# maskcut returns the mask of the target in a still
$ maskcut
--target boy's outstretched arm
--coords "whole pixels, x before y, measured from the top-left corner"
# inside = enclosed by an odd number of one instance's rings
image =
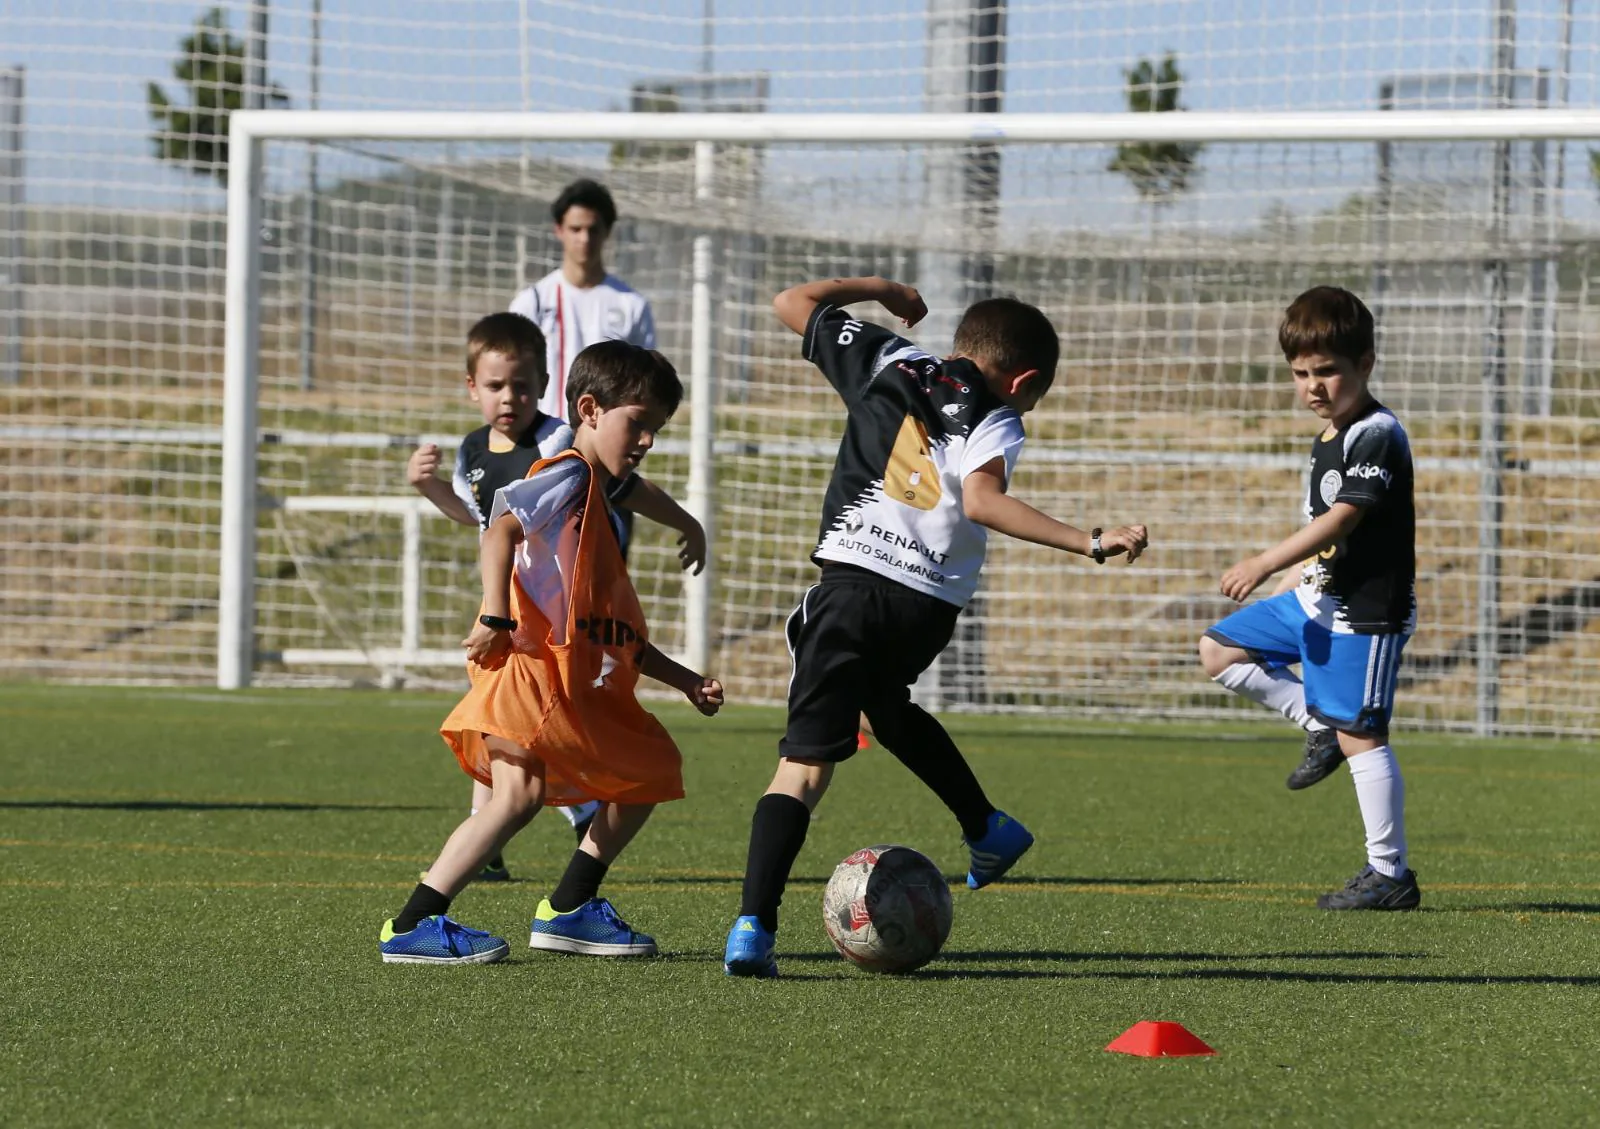
[[[419,446],[407,462],[407,481],[445,516],[458,523],[475,527],[479,523],[448,483],[438,477],[436,473],[441,461],[440,451],[436,444],[426,443]]]
[[[714,716],[724,702],[723,687],[718,680],[700,675],[665,655],[654,644],[646,643],[639,665],[640,672],[646,676],[680,690],[702,715]]]
[[[774,309],[781,321],[795,333],[804,335],[812,313],[817,306],[824,303],[841,306],[866,301],[876,301],[909,328],[915,325],[927,315],[927,308],[919,293],[912,287],[878,277],[858,277],[814,281],[787,288],[773,299]]]
[[[1356,528],[1363,516],[1363,508],[1347,502],[1336,502],[1324,513],[1272,548],[1237,563],[1224,573],[1220,585],[1221,593],[1237,602],[1241,602],[1272,574],[1317,555],[1338,542]]]
[[[510,588],[515,547],[525,538],[521,523],[513,514],[505,513],[491,523],[480,544],[480,570],[483,588],[481,615],[506,620],[510,618]],[[472,662],[484,667],[506,655],[511,643],[511,629],[490,628],[480,621],[474,623],[469,635],[461,643]]]
[[[706,534],[698,520],[662,489],[651,481],[635,473],[633,486],[624,500],[619,503],[620,507],[678,532],[679,556],[681,567],[697,575],[704,569],[707,552]]]
[[[1015,538],[1085,556],[1091,556],[1091,533],[1059,521],[1025,503],[1006,494],[1004,458],[997,457],[966,476],[963,486],[963,508],[967,517],[978,524]],[[1102,552],[1108,556],[1126,554],[1130,563],[1141,555],[1149,542],[1145,526],[1137,524],[1104,531],[1101,538]]]

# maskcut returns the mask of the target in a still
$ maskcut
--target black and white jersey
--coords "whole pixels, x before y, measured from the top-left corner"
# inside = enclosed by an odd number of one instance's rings
[[[511,448],[505,451],[491,450],[491,428],[487,425],[468,434],[458,448],[456,465],[452,481],[453,491],[478,520],[480,533],[487,529],[496,496],[501,489],[526,477],[535,462],[553,457],[572,447],[574,436],[572,428],[561,420],[540,412]],[[622,504],[638,480],[636,475],[630,473],[626,478],[613,479],[606,492],[608,501],[613,505]]]
[[[454,492],[478,520],[480,532],[486,529],[495,496],[502,488],[525,477],[537,460],[554,456],[572,446],[573,432],[563,421],[540,412],[508,451],[491,450],[492,427],[486,425],[468,434],[459,445],[452,483]]]
[[[1347,537],[1304,565],[1298,595],[1306,614],[1336,632],[1354,634],[1410,633],[1416,624],[1414,472],[1408,435],[1393,413],[1375,401],[1341,431],[1325,430],[1313,444],[1305,506],[1307,522],[1326,513],[1338,501],[1362,507],[1363,519]]]
[[[999,456],[1008,481],[1025,438],[1019,414],[992,395],[975,365],[967,360],[941,361],[880,326],[852,319],[837,307],[822,304],[811,314],[802,351],[825,375],[847,405],[848,420],[827,490],[814,561],[855,565],[961,607],[974,595],[986,548],[986,531],[966,517],[961,501],[966,476]]]

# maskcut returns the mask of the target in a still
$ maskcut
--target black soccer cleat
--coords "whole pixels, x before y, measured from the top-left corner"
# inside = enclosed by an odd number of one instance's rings
[[[1289,790],[1300,790],[1316,784],[1335,772],[1345,759],[1339,744],[1337,731],[1331,728],[1308,732],[1305,742],[1303,760],[1287,778],[1286,785]]]
[[[1392,911],[1417,909],[1420,904],[1420,892],[1414,870],[1407,869],[1396,879],[1379,873],[1369,865],[1345,884],[1343,889],[1318,897],[1316,905],[1321,910],[1379,910]]]

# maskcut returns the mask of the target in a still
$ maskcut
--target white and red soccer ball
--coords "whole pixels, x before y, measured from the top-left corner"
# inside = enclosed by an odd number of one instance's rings
[[[936,956],[950,933],[952,918],[952,903],[948,885],[933,861],[909,847],[881,844],[856,851],[837,865],[824,892],[823,915],[828,935],[842,956],[864,969],[875,972],[902,973],[918,969]]]

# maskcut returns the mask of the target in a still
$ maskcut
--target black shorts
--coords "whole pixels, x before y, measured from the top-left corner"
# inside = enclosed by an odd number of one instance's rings
[[[781,756],[836,763],[856,753],[860,713],[902,706],[909,702],[911,686],[951,640],[960,609],[945,601],[915,591],[885,577],[852,566],[825,564],[820,582],[808,590],[786,623],[785,632],[793,663],[789,689],[787,731],[778,745]]]

